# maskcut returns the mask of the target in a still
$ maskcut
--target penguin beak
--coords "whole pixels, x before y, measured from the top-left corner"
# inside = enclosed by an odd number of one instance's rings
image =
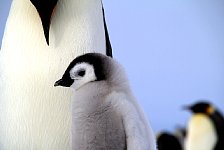
[[[74,80],[70,79],[63,79],[63,78],[55,82],[54,86],[56,87],[59,86],[65,87],[69,87],[73,84]]]
[[[42,24],[45,38],[48,45],[49,45],[49,34],[51,19],[54,8],[55,8],[58,1],[59,0],[30,0],[35,7],[37,11],[39,14]]]
[[[60,86],[65,86],[66,84],[66,83],[63,79],[59,79],[61,80],[56,81],[54,85],[55,87]]]

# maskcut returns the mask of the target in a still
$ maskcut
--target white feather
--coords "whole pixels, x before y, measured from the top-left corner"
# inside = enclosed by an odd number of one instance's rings
[[[0,150],[10,150],[14,149],[21,150],[36,149],[57,150],[66,150],[70,149],[70,136],[69,132],[71,124],[70,102],[71,92],[67,89],[55,88],[54,83],[63,72],[71,60],[77,56],[87,52],[98,52],[105,53],[105,41],[101,0],[59,0],[54,12],[51,24],[50,35],[50,47],[46,44],[40,19],[36,10],[29,0],[13,0],[9,16],[7,22],[2,43],[0,61],[0,72],[1,76],[0,81]]]
[[[195,114],[190,120],[188,125],[188,129],[187,138],[185,144],[185,149],[188,150],[213,150],[215,145],[217,141],[217,137],[216,133],[215,128],[211,120],[206,115],[202,114]]]

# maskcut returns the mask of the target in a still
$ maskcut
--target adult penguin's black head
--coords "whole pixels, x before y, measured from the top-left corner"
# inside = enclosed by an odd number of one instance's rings
[[[53,12],[53,11],[57,4],[58,0],[30,0],[35,7],[37,11],[38,12],[41,19],[43,28],[46,41],[49,46],[49,34],[51,19]]]
[[[209,115],[213,114],[215,111],[215,109],[209,102],[201,101],[199,102],[198,102],[194,104],[189,106],[186,106],[183,108],[189,110],[193,113],[201,113]]]

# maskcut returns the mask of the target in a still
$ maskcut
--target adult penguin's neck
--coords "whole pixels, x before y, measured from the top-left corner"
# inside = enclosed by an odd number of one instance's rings
[[[102,5],[101,0],[59,0],[53,12],[50,28],[50,46],[48,46],[44,37],[44,34],[40,18],[36,9],[30,1],[31,0],[13,0],[9,16],[7,22],[3,39],[2,44],[2,48],[3,50],[7,48],[7,51],[15,51],[15,47],[17,52],[22,51],[32,51],[36,48],[38,52],[49,50],[60,51],[74,51],[75,55],[79,55],[88,52],[98,52],[105,53],[106,46],[105,35],[105,29],[104,25],[103,16]]]

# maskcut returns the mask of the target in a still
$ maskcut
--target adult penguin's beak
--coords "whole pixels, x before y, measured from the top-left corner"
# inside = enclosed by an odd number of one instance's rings
[[[47,43],[49,46],[49,33],[51,21],[52,14],[54,9],[55,8],[58,1],[59,0],[30,0],[35,7],[37,11],[38,12],[41,19],[42,24],[45,37]]]

